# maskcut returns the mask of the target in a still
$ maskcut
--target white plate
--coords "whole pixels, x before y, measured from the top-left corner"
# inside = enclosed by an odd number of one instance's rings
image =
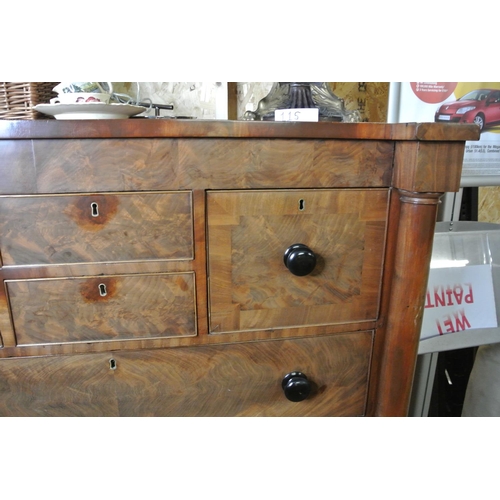
[[[107,104],[91,102],[92,103],[64,104],[59,103],[55,104],[38,104],[33,108],[42,113],[53,116],[57,119],[65,120],[74,119],[124,119],[144,112],[147,108],[140,106],[125,104]]]

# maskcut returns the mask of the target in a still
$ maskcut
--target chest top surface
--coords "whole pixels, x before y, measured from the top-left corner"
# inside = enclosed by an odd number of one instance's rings
[[[479,129],[476,125],[431,123],[406,123],[402,124],[370,123],[284,122],[258,122],[215,120],[177,120],[130,119],[124,120],[0,120],[0,139],[76,138],[104,138],[165,137],[259,138],[348,139],[422,141],[452,141],[473,140],[479,138]]]

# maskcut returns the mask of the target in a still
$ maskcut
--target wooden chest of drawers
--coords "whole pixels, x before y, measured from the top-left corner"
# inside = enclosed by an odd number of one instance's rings
[[[278,123],[128,119],[87,121],[4,121],[0,129],[0,415],[74,416],[212,416],[216,415],[337,416],[406,415],[413,374],[437,207],[442,192],[458,190],[465,141],[478,138],[476,126],[429,124],[384,124]]]

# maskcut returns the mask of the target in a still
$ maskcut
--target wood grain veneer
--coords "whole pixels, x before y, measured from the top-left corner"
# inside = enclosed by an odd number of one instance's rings
[[[22,416],[300,416],[363,416],[366,406],[366,391],[372,341],[372,332],[359,332],[354,334],[316,338],[271,341],[161,350],[129,351],[44,358],[6,359],[0,365],[0,416],[16,414]],[[294,369],[302,369],[314,382],[311,396],[301,404],[293,403],[282,397],[281,380],[285,374]]]
[[[164,274],[104,275],[96,277],[5,281],[10,301],[14,331],[19,345],[113,340],[195,335],[196,331],[195,316],[195,286],[193,273],[175,274]]]
[[[388,190],[296,190],[265,191],[251,191],[209,192],[207,201],[208,251],[210,290],[211,333],[216,333],[239,330],[276,328],[280,327],[357,322],[365,320],[375,320],[378,316],[379,295],[382,272],[388,201]],[[305,242],[317,254],[318,264],[309,276],[295,276],[286,270],[283,261],[283,254],[290,245]]]
[[[131,119],[127,120],[73,120],[0,121],[0,415],[74,416],[201,416],[230,415],[403,416],[407,412],[415,364],[437,208],[442,193],[458,189],[465,141],[479,138],[477,126],[449,124],[295,123]],[[284,266],[283,253],[293,243],[306,244],[317,253],[317,265],[311,275],[296,277]],[[309,378],[313,392],[304,402],[292,403],[282,394],[281,379],[292,371],[303,371]]]
[[[162,259],[166,260],[189,259],[194,258],[193,237],[193,217],[190,191],[174,193],[138,193],[134,194],[114,193],[78,195],[0,196],[0,249],[4,265],[58,264]]]

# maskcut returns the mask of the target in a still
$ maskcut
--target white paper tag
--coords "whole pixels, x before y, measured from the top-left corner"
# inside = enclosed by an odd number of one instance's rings
[[[292,109],[285,109],[275,110],[275,121],[281,121],[292,122],[296,121],[309,122],[319,122],[319,108],[294,108]]]
[[[493,328],[498,326],[492,276],[492,269],[490,265],[476,265],[461,267],[430,269],[421,334],[421,339],[477,328]]]

